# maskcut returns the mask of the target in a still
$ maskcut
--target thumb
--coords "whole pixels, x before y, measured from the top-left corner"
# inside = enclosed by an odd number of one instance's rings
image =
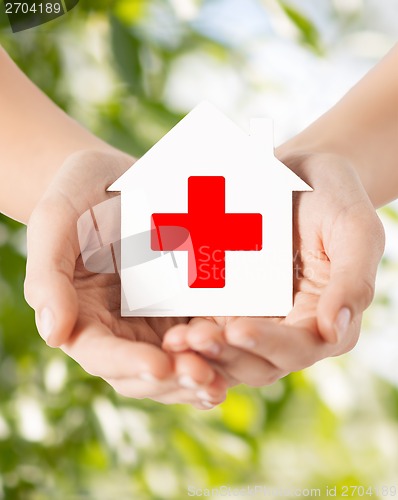
[[[76,232],[76,215],[71,207],[66,204],[61,204],[59,199],[55,200],[49,198],[42,201],[34,211],[28,223],[27,238],[28,257],[25,284],[25,297],[28,303],[35,311],[38,330],[43,339],[53,348],[63,344],[70,336],[76,323],[78,312],[78,301],[76,291],[73,285],[73,278],[78,250],[74,248],[73,241],[78,241],[72,237]]]
[[[373,300],[377,268],[384,249],[384,229],[379,219],[373,209],[361,207],[360,215],[355,209],[354,214],[347,213],[340,216],[331,230],[329,243],[326,249],[331,265],[329,282],[320,296],[317,311],[317,320],[320,333],[328,341],[334,343],[343,339],[349,328],[351,321],[368,307]]]

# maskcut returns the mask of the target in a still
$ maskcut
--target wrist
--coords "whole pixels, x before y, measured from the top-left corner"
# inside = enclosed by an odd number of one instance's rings
[[[66,156],[36,177],[36,182],[31,187],[30,195],[19,201],[17,206],[10,206],[9,214],[12,218],[27,224],[31,214],[40,201],[46,194],[53,182],[57,182],[62,178],[67,178],[71,165],[82,165],[82,169],[85,165],[96,165],[100,166],[106,164],[109,169],[109,185],[128,168],[134,163],[134,158],[98,140],[98,144],[86,145],[89,147],[69,152]]]
[[[275,153],[278,159],[311,185],[316,185],[320,169],[331,167],[336,170],[342,166],[351,170],[355,173],[375,208],[383,204],[383,200],[372,176],[372,170],[368,166],[349,151],[337,145],[321,143],[304,144],[294,138],[277,148]]]

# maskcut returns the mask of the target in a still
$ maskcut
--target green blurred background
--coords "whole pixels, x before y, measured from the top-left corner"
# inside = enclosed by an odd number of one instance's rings
[[[210,412],[201,412],[182,406],[167,407],[147,401],[128,400],[116,395],[104,382],[88,375],[61,352],[47,348],[36,332],[33,315],[23,299],[25,256],[25,228],[0,215],[0,499],[187,499],[189,486],[197,488],[256,485],[278,488],[322,488],[321,498],[326,498],[325,487],[348,486],[381,487],[371,498],[394,496],[394,486],[398,487],[398,363],[396,330],[398,323],[397,209],[394,203],[381,212],[387,231],[387,251],[380,271],[376,301],[365,315],[364,330],[359,346],[349,355],[325,361],[263,389],[235,388],[224,404]],[[387,52],[398,36],[396,0],[156,0],[82,0],[70,14],[38,28],[13,35],[3,14],[0,18],[0,42],[31,79],[65,110],[110,143],[139,157],[202,98],[211,100],[245,128],[251,115],[265,113],[275,118],[277,143],[299,130],[334,103],[354,83]],[[370,490],[347,491],[350,498],[369,497]],[[298,498],[287,491],[283,498]]]

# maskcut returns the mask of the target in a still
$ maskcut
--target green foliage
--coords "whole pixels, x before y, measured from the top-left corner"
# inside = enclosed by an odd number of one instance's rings
[[[148,401],[127,400],[117,396],[104,381],[89,376],[75,363],[60,352],[48,349],[36,333],[33,314],[22,298],[25,267],[24,228],[2,216],[0,223],[0,497],[9,500],[128,499],[186,499],[188,485],[211,488],[224,484],[235,486],[260,484],[281,487],[321,487],[326,485],[373,484],[392,480],[391,452],[385,452],[373,435],[378,429],[387,439],[396,440],[396,421],[398,413],[398,391],[387,384],[371,379],[355,404],[342,410],[326,403],[322,388],[311,373],[291,375],[268,389],[235,388],[221,407],[210,412],[199,412],[183,406],[168,407]],[[164,92],[173,63],[182,55],[193,52],[210,55],[240,71],[241,51],[227,47],[202,34],[189,22],[178,17],[170,2],[142,0],[82,0],[71,13],[42,27],[12,36],[4,18],[0,18],[0,41],[25,72],[58,104],[109,142],[136,155],[141,155],[182,117],[166,100]],[[282,1],[283,11],[300,33],[302,42],[318,53],[322,53],[320,36],[312,22],[294,8]],[[112,85],[105,94],[92,101],[91,88],[79,97],[71,91],[82,67],[81,63],[96,72],[89,85],[107,77]],[[350,385],[350,375],[343,365],[337,364],[334,369]],[[156,9],[158,13],[156,29],[147,21]],[[97,48],[92,49],[91,42],[96,35]]]
[[[279,3],[284,11],[288,17],[292,22],[297,29],[300,35],[300,40],[308,47],[317,54],[322,55],[324,52],[321,41],[319,32],[313,22],[305,16],[298,10],[284,0],[279,0]]]

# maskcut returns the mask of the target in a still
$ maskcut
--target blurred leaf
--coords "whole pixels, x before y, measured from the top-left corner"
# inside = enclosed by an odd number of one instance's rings
[[[134,31],[134,27],[125,25],[116,16],[111,16],[110,24],[111,26],[111,41],[116,64],[119,72],[124,80],[129,86],[132,93],[138,96],[144,95],[142,78],[143,74],[141,65],[140,54],[142,43],[140,39]]]
[[[257,404],[256,399],[247,394],[235,391],[230,391],[228,399],[221,405],[222,416],[222,420],[226,426],[234,432],[246,434],[251,434],[256,432],[259,427],[263,422],[263,409]]]
[[[321,56],[324,52],[321,42],[318,30],[312,22],[305,16],[299,11],[284,0],[279,0],[279,3],[284,11],[288,17],[299,31],[301,37],[301,41],[312,49],[316,53]]]
[[[379,209],[382,215],[384,215],[393,222],[398,224],[398,213],[396,209],[389,205],[388,205]]]
[[[129,25],[133,24],[140,20],[145,12],[146,7],[148,6],[148,2],[141,0],[123,0],[117,2],[114,10],[115,14],[124,24]]]

